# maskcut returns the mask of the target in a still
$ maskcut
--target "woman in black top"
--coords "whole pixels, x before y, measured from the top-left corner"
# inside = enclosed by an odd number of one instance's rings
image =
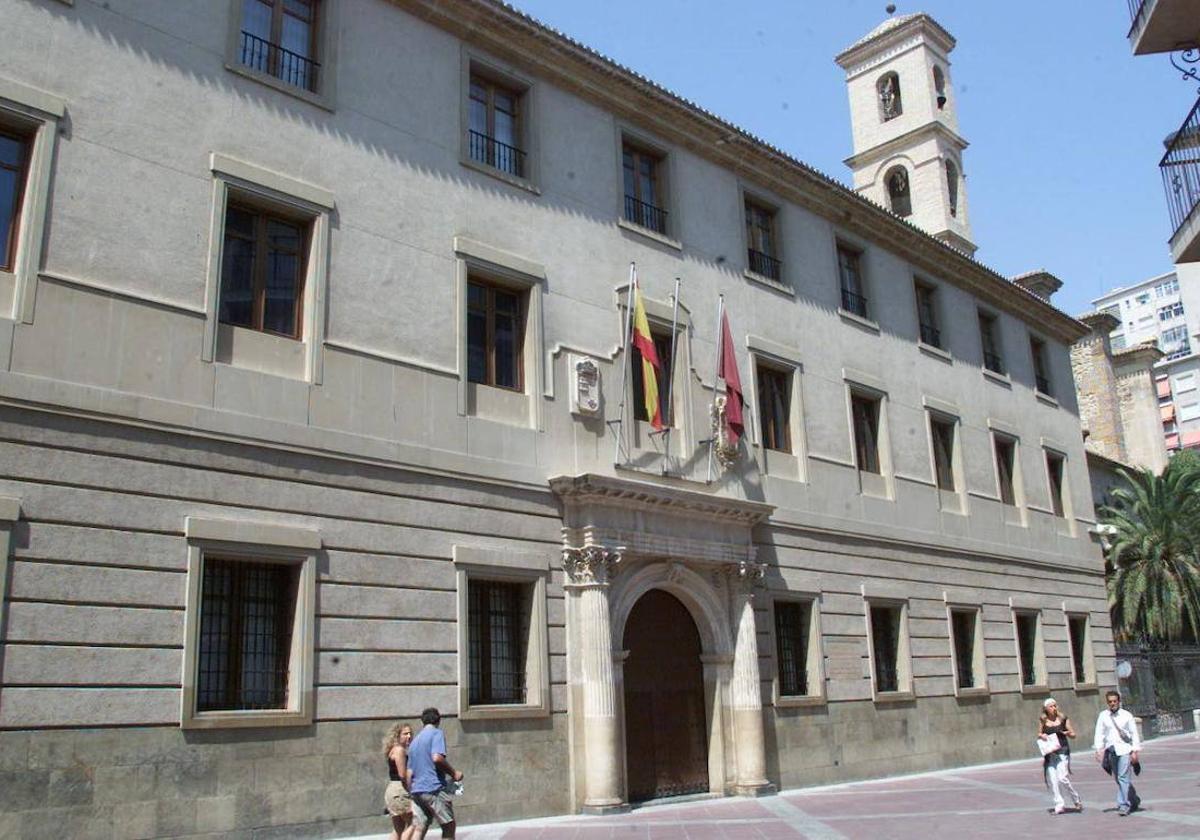
[[[407,749],[413,738],[413,729],[408,723],[393,725],[383,740],[382,748],[386,758],[389,779],[389,783],[385,791],[385,804],[393,825],[391,840],[409,840],[415,831],[412,822],[412,801],[409,790]]]
[[[1051,736],[1056,736],[1061,746],[1058,750],[1048,753],[1044,758],[1044,774],[1046,783],[1053,795],[1054,805],[1053,814],[1062,814],[1065,809],[1063,789],[1071,795],[1074,807],[1078,811],[1084,810],[1081,798],[1070,780],[1070,748],[1069,739],[1073,739],[1076,735],[1069,719],[1059,711],[1057,704],[1053,697],[1044,701],[1044,711],[1040,717],[1038,733],[1039,740],[1046,740]]]

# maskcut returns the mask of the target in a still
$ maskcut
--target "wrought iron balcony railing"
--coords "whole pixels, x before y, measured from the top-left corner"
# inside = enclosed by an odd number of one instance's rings
[[[986,351],[983,353],[984,367],[995,373],[1003,375],[1005,374],[1004,364],[1001,356],[995,353]]]
[[[666,225],[667,211],[663,209],[641,201],[632,196],[626,195],[624,207],[626,220],[632,223],[661,234],[666,234]]]
[[[319,63],[245,31],[241,31],[240,61],[242,65],[275,77],[286,83],[314,93],[318,84]]]
[[[847,311],[862,318],[867,318],[867,298],[843,288],[841,292],[842,308]]]
[[[752,272],[774,280],[780,280],[781,270],[781,261],[765,253],[752,249],[748,249],[749,267]]]
[[[941,348],[940,330],[930,324],[924,323],[919,324],[920,340],[925,344],[937,348]]]
[[[1172,136],[1160,164],[1174,236],[1195,211],[1200,199],[1200,99],[1197,99],[1180,129]]]
[[[1052,395],[1050,388],[1050,383],[1047,377],[1040,375],[1036,375],[1035,378],[1037,391],[1048,396]]]
[[[525,178],[525,163],[526,153],[520,149],[473,130],[468,130],[469,153],[472,160],[491,166],[501,171],[519,178]]]

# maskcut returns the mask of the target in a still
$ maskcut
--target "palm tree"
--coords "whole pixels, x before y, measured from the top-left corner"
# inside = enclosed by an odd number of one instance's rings
[[[1120,471],[1128,486],[1112,490],[1112,504],[1100,508],[1101,521],[1112,528],[1106,552],[1109,602],[1117,640],[1167,642],[1187,637],[1200,638],[1200,472],[1187,459],[1170,463],[1159,476],[1148,470],[1133,473]]]

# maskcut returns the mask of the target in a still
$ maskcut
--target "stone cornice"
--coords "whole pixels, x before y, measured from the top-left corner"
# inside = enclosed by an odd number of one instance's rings
[[[1121,350],[1113,354],[1113,363],[1115,368],[1119,366],[1118,375],[1148,370],[1165,355],[1153,341],[1147,341],[1126,349]]]
[[[902,149],[911,149],[913,141],[924,134],[939,135],[962,151],[969,145],[966,140],[940,121],[934,120],[912,129],[886,141],[845,159],[847,166],[854,168],[881,159]]]
[[[865,37],[836,55],[834,61],[850,73],[854,72],[854,68],[878,52],[891,50],[907,40],[928,41],[930,46],[944,54],[952,51],[957,42],[951,34],[927,14],[919,13],[898,21],[886,21]]]
[[[838,182],[728,122],[496,0],[391,0],[396,6],[613,113],[750,181],[769,186],[780,196],[831,221],[841,229],[885,247],[915,267],[964,288],[985,304],[1004,310],[1024,321],[1038,324],[1050,335],[1069,344],[1086,333],[1086,327],[1031,293],[1010,283],[1006,278],[897,217]]]
[[[1079,321],[1089,327],[1092,331],[1106,335],[1110,333],[1121,325],[1120,319],[1105,311],[1094,311],[1078,316]]]
[[[715,520],[752,527],[767,520],[775,509],[773,505],[725,497],[589,473],[573,476],[560,476],[549,479],[550,490],[567,505],[584,504],[658,512],[708,521]]]

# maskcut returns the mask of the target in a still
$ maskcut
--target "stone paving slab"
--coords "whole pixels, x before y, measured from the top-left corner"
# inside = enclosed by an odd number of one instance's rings
[[[1036,836],[1104,840],[1200,838],[1200,736],[1186,735],[1150,741],[1143,750],[1144,773],[1134,781],[1143,801],[1143,810],[1123,819],[1115,811],[1115,784],[1100,770],[1089,749],[1075,752],[1072,778],[1086,805],[1082,813],[1051,814],[1051,796],[1041,780],[1040,758],[895,778],[795,790],[762,799],[731,798],[656,805],[609,817],[571,816],[463,827],[457,835],[465,840],[801,840],[862,840],[953,837],[975,840],[1007,840]],[[386,833],[357,840],[386,840]],[[436,828],[427,837],[438,837]]]

